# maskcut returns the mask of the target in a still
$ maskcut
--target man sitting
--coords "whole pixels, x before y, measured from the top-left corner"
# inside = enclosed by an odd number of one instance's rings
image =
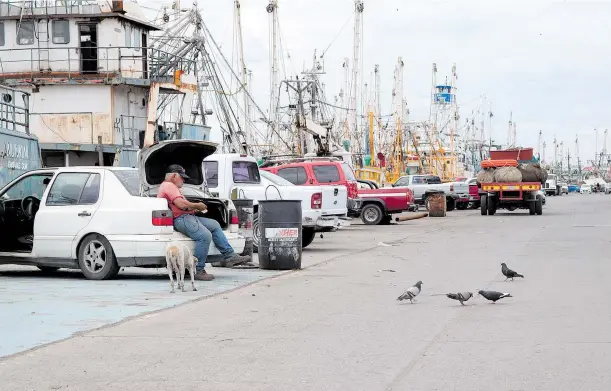
[[[195,216],[196,211],[207,211],[206,205],[201,202],[194,203],[187,200],[179,190],[183,185],[185,179],[189,179],[183,167],[175,164],[168,167],[165,180],[160,186],[157,197],[166,199],[174,217],[174,228],[195,241],[195,249],[194,254],[198,261],[195,279],[205,281],[213,280],[214,276],[206,272],[205,265],[211,241],[214,243],[226,260],[228,267],[249,262],[252,257],[238,255],[231,246],[217,221],[203,217]]]

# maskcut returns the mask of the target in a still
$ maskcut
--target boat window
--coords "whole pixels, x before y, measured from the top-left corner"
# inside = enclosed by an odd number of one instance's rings
[[[341,181],[340,175],[336,165],[315,165],[311,167],[313,168],[314,174],[316,178],[319,183],[328,183],[337,182]]]
[[[68,20],[54,20],[52,24],[52,37],[53,43],[58,44],[68,44],[70,41],[70,37],[69,24]]]
[[[5,35],[4,22],[0,22],[0,46],[4,46],[5,44]]]
[[[218,162],[214,161],[203,161],[204,172],[205,176],[208,187],[214,188],[218,186]]]
[[[29,45],[34,43],[34,21],[21,21],[20,23],[18,22],[16,26],[17,28],[17,43],[20,45]]]
[[[140,37],[140,31],[136,29],[132,29],[134,33],[134,40],[133,38],[134,46],[136,51],[140,51],[141,46]]]
[[[291,167],[287,168],[283,168],[278,170],[278,176],[295,185],[304,185],[307,181],[307,175],[305,169],[302,167]]]
[[[126,25],[125,28],[125,46],[127,47],[131,47],[132,45],[132,29],[131,27]]]

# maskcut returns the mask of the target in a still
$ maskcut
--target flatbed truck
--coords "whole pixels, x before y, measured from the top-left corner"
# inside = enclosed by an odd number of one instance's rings
[[[528,209],[530,215],[543,215],[543,206],[542,198],[539,192],[541,189],[541,183],[535,182],[515,182],[511,183],[480,183],[481,211],[481,215],[494,215],[498,209],[505,209],[512,211],[519,209]]]

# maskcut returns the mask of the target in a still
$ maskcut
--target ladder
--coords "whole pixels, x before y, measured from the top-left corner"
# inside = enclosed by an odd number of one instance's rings
[[[51,70],[50,66],[49,33],[50,22],[50,19],[41,20],[39,24],[35,24],[34,30],[38,25],[38,63],[40,72],[50,72]]]

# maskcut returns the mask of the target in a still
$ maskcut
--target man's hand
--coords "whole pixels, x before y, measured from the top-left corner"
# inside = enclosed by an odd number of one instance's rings
[[[197,210],[202,211],[202,212],[207,210],[207,206],[203,203],[201,202],[197,202],[199,203],[193,203],[193,207]]]

